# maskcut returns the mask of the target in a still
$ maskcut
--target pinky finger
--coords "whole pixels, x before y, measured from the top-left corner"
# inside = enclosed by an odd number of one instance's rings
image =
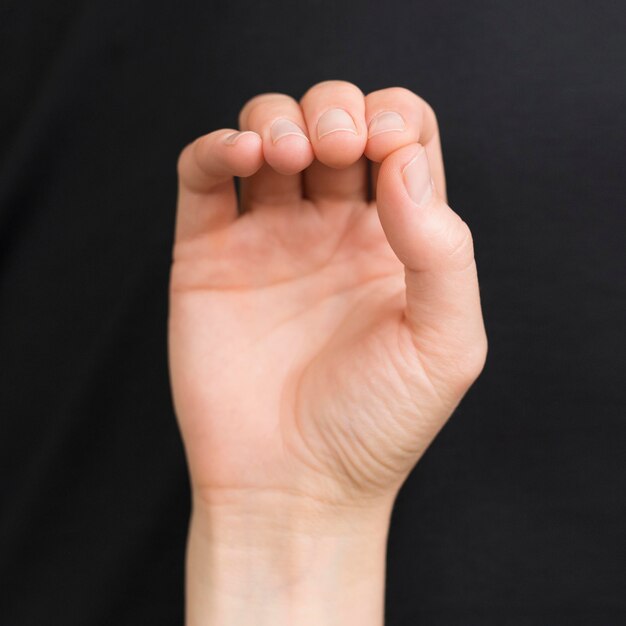
[[[200,137],[184,148],[179,157],[177,166],[179,183],[176,225],[176,241],[193,238],[211,230],[225,226],[237,218],[237,199],[233,177],[248,177],[255,173],[263,163],[262,140],[257,133],[250,131],[239,132],[231,129],[222,129]]]

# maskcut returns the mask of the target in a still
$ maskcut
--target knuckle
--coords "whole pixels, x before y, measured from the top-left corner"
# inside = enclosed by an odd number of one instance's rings
[[[393,98],[404,99],[410,102],[415,106],[422,109],[429,116],[436,121],[436,115],[432,106],[421,96],[408,88],[401,86],[394,86],[373,92],[368,95],[381,94]]]
[[[303,95],[301,101],[303,102],[307,101],[312,97],[317,96],[319,92],[324,92],[338,90],[349,90],[357,92],[363,96],[363,92],[358,86],[351,82],[343,80],[333,79],[319,82],[310,87]]]
[[[277,92],[268,92],[266,93],[258,94],[247,101],[241,109],[239,115],[239,127],[242,128],[246,126],[248,121],[257,115],[259,111],[261,111],[269,105],[284,101],[295,102],[291,96]]]
[[[422,100],[416,93],[407,88],[399,86],[394,86],[382,90],[386,95],[393,98],[402,99],[409,101],[417,105],[421,104]]]
[[[468,266],[474,261],[474,250],[473,237],[469,226],[457,215],[452,226],[447,229],[446,238],[446,251],[449,258],[456,264],[463,266]]]
[[[488,342],[484,332],[481,337],[468,346],[459,360],[457,369],[459,376],[461,387],[469,388],[479,376],[485,367],[488,350]]]
[[[419,101],[420,105],[423,109],[425,117],[432,119],[436,124],[437,118],[436,113],[432,105],[420,96],[417,97]]]
[[[488,350],[488,343],[484,331],[468,342],[464,342],[456,345],[453,351],[440,361],[437,378],[441,380],[441,387],[448,387],[454,397],[460,397],[468,390],[480,375],[485,366]]]
[[[442,264],[447,268],[457,270],[465,270],[474,264],[474,249],[472,233],[468,225],[455,213],[448,209],[449,213],[443,220],[440,211],[437,207],[430,216],[422,224],[424,240],[428,243],[428,248],[433,256],[432,261],[436,264]]]

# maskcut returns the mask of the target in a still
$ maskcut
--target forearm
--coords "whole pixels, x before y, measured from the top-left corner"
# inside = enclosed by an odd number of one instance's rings
[[[194,503],[188,543],[186,582],[187,626],[245,626],[270,624],[274,626],[383,626],[383,616],[386,542],[391,504],[371,508],[339,510],[281,493],[229,498],[220,497],[220,503]]]

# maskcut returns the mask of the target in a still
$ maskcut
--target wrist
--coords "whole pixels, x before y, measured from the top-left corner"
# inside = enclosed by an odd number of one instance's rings
[[[295,624],[380,626],[383,621],[384,586],[386,545],[392,498],[361,507],[343,506],[282,492],[234,491],[220,490],[209,498],[195,494],[188,542],[187,563],[187,626],[211,623],[215,626],[271,623],[276,626]]]

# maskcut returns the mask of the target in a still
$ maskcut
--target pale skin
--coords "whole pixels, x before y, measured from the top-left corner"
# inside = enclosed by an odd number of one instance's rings
[[[193,505],[187,549],[186,626],[213,625],[381,626],[383,622],[385,551],[390,513],[400,486],[483,368],[487,348],[471,234],[467,224],[447,205],[444,169],[436,117],[431,107],[413,92],[395,87],[364,94],[356,85],[342,81],[326,81],[312,86],[299,101],[285,94],[267,93],[251,98],[239,112],[239,129],[217,129],[185,147],[178,162],[179,192],[171,281],[169,335],[170,367],[175,406],[189,464]],[[240,178],[240,203],[235,192],[234,177]]]

